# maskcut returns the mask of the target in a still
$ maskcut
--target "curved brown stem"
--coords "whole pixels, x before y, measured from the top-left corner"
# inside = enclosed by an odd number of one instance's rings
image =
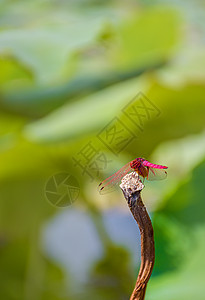
[[[152,224],[150,218],[144,205],[141,198],[141,191],[144,187],[137,174],[133,172],[129,174],[124,177],[120,186],[123,192],[131,212],[138,225],[140,230],[141,240],[141,264],[135,287],[131,296],[129,300],[144,300],[145,296],[146,287],[152,272],[154,264],[155,257],[154,234]]]

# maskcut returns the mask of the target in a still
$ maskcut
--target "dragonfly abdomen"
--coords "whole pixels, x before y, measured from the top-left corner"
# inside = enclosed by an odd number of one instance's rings
[[[144,164],[148,167],[159,169],[165,169],[168,167],[165,166],[154,164],[147,161],[146,160],[146,164]]]

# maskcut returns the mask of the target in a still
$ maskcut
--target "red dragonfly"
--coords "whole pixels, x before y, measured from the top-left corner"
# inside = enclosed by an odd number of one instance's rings
[[[151,163],[143,158],[136,158],[128,163],[115,173],[109,177],[99,184],[99,190],[100,194],[105,194],[112,191],[114,186],[119,183],[124,176],[129,173],[135,171],[137,172],[139,176],[140,176],[144,179],[151,180],[158,180],[165,179],[168,173],[164,170],[168,168],[168,167]]]

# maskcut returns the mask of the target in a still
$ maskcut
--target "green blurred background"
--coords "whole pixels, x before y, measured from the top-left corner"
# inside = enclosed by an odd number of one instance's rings
[[[34,300],[129,299],[136,279],[140,261],[140,239],[138,230],[120,190],[103,196],[98,193],[97,186],[102,179],[113,173],[129,161],[137,157],[144,157],[152,162],[169,166],[168,177],[165,181],[147,182],[143,194],[143,199],[151,215],[155,232],[156,250],[156,262],[146,295],[146,300],[180,300],[205,299],[205,208],[204,193],[205,159],[205,3],[201,0],[150,1],[50,0],[20,1],[0,0],[0,7],[0,254],[0,293],[3,300],[25,299]],[[66,191],[66,185],[59,184],[59,190],[52,179],[62,173],[71,174],[77,181],[81,192],[73,191],[72,198],[78,198],[71,206],[68,199],[61,205],[52,205],[46,197],[46,191],[52,189],[60,196]],[[123,146],[111,140],[109,147],[99,138],[114,121],[123,122],[128,130],[124,137],[128,142]],[[140,104],[139,94],[155,109],[150,114],[141,108],[137,111],[144,115],[138,128],[123,112],[132,99]],[[84,168],[79,167],[79,160]]]

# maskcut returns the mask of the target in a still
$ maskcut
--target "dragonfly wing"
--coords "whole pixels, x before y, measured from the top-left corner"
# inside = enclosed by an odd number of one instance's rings
[[[118,182],[117,180],[115,184],[111,183],[110,182],[107,186],[105,183],[105,186],[103,182],[102,185],[99,185],[99,188],[98,188],[100,195],[104,195],[115,191],[116,189],[117,184],[119,184],[120,180]]]
[[[161,180],[166,178],[167,177],[167,173],[165,167],[164,169],[160,169],[149,167],[148,170],[148,175],[146,179],[150,181],[155,180]]]
[[[119,184],[122,178],[131,171],[133,171],[133,170],[130,166],[130,162],[128,163],[115,173],[109,177],[99,184],[99,193],[101,194],[105,194],[113,191],[114,190],[116,185]]]

